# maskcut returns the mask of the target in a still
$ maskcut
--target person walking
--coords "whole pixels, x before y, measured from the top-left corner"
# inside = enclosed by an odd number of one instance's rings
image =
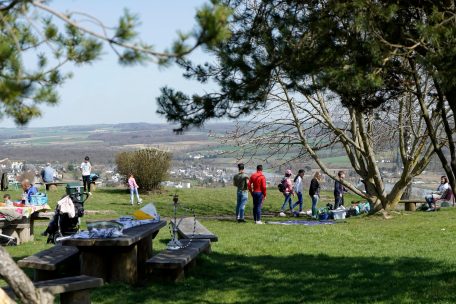
[[[339,207],[344,205],[344,197],[343,197],[347,190],[343,185],[341,182],[345,177],[345,172],[343,171],[339,171],[338,174],[338,178],[340,179],[335,181],[334,190],[334,196],[335,200],[334,209],[336,209]]]
[[[249,177],[244,171],[244,163],[239,163],[238,168],[239,172],[233,177],[233,185],[237,187],[237,193],[236,214],[236,218],[237,222],[245,222],[245,217],[244,219],[245,211],[245,206],[247,202],[248,198]]]
[[[142,203],[142,200],[139,195],[138,190],[139,186],[137,184],[133,174],[131,173],[129,177],[128,182],[130,189],[130,197],[131,205],[134,205],[134,197],[136,193],[137,203],[138,205]]]
[[[306,214],[303,210],[303,198],[302,194],[303,190],[303,178],[305,171],[302,169],[300,169],[297,174],[293,181],[294,183],[294,191],[297,195],[298,200],[296,201],[292,207],[293,211],[296,206],[299,206],[299,214]]]
[[[261,211],[262,205],[266,197],[266,179],[263,173],[263,166],[258,164],[257,168],[257,172],[253,173],[250,178],[248,187],[252,197],[253,201],[253,215],[255,224],[264,224],[261,220]]]
[[[88,156],[85,156],[84,160],[81,164],[80,169],[82,173],[82,177],[84,189],[84,191],[85,193],[88,189],[88,194],[91,195],[92,195],[90,188],[90,182],[91,184],[90,177],[92,167],[90,162],[88,161],[90,160]]]
[[[285,175],[281,182],[283,190],[284,199],[279,216],[284,217],[286,216],[285,211],[286,206],[288,202],[288,205],[290,210],[290,214],[293,215],[292,200],[291,196],[294,196],[293,187],[293,185],[290,178],[292,174],[291,170],[287,169],[285,172]]]
[[[309,190],[309,194],[311,198],[312,206],[312,217],[315,218],[317,217],[317,204],[319,199],[320,193],[320,184],[322,176],[320,172],[318,170],[314,175],[313,179],[311,181]]]

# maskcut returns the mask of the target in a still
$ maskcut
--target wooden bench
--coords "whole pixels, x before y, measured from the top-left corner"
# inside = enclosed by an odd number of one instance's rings
[[[421,199],[407,199],[405,200],[400,200],[399,203],[404,203],[405,205],[405,211],[416,211],[416,204],[418,203],[423,204],[427,204],[425,200]]]
[[[150,266],[155,279],[160,279],[174,282],[183,280],[185,277],[185,272],[192,267],[196,265],[196,257],[201,253],[210,253],[211,249],[211,242],[207,239],[192,240],[181,240],[182,244],[187,247],[176,250],[168,250],[163,251],[149,259],[146,263]]]
[[[44,281],[36,282],[34,283],[35,287],[51,294],[56,295],[60,294],[60,303],[65,304],[87,304],[91,303],[90,296],[90,289],[100,287],[103,285],[103,280],[99,278],[82,275],[80,276],[76,276]],[[6,288],[5,291],[12,299],[17,298],[11,288]]]
[[[19,267],[34,269],[34,281],[38,281],[52,279],[59,277],[62,273],[77,274],[79,273],[79,251],[76,247],[70,246],[63,246],[57,245],[20,260],[17,263]]]
[[[181,238],[186,239],[208,239],[212,242],[218,242],[218,237],[210,231],[197,220],[194,223],[194,218],[188,217],[178,220],[178,233]],[[173,221],[170,222],[174,225]],[[193,230],[195,225],[195,231]]]

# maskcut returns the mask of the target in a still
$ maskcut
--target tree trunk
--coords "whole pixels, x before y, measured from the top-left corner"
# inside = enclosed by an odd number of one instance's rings
[[[49,293],[45,293],[35,288],[32,282],[26,275],[16,264],[4,248],[0,247],[0,274],[3,278],[14,291],[16,295],[22,303],[35,304],[52,304],[54,300],[54,296]]]

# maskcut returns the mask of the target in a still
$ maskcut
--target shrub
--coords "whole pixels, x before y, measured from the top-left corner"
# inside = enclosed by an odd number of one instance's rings
[[[124,176],[128,180],[130,172],[134,174],[137,183],[140,189],[148,191],[158,189],[161,183],[167,176],[171,161],[171,153],[157,149],[149,148],[135,151],[126,152],[122,152],[116,155],[116,161],[118,172]]]

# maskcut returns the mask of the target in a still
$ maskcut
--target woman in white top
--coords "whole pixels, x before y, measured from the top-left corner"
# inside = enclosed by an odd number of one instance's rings
[[[299,214],[305,214],[305,212],[303,210],[303,198],[302,194],[303,190],[303,182],[304,170],[302,169],[301,168],[298,172],[298,173],[294,179],[294,190],[297,195],[298,201],[294,203],[292,209],[299,205]]]
[[[450,187],[448,182],[448,178],[445,176],[441,176],[441,182],[436,191],[432,192],[424,197],[429,206],[429,211],[431,211],[435,210],[435,201],[442,198]]]
[[[89,158],[87,155],[84,159],[84,162],[81,163],[80,169],[82,173],[82,177],[84,189],[84,191],[85,193],[88,189],[88,194],[91,195],[90,188],[90,176],[92,167],[90,161],[89,163]]]

